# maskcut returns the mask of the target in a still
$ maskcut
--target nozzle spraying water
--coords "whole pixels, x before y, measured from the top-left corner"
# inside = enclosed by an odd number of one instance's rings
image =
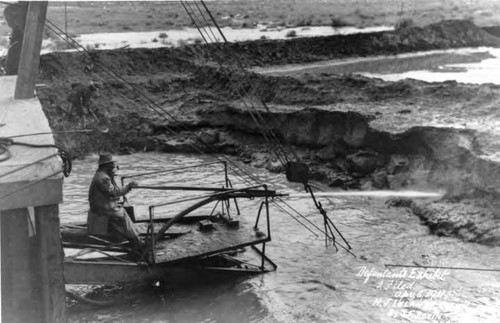
[[[380,190],[375,191],[351,191],[323,192],[315,193],[316,196],[321,197],[350,197],[348,196],[357,197],[377,197],[381,198],[390,197],[396,197],[419,198],[439,198],[444,196],[445,192],[443,191],[402,191]],[[287,195],[291,198],[296,197],[298,198],[311,196],[307,193],[297,193],[293,194]]]

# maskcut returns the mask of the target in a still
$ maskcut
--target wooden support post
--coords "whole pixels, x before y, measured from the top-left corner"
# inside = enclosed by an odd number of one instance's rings
[[[64,256],[61,239],[59,213],[58,205],[50,205],[48,206],[40,206],[35,208],[36,238],[38,247],[36,251],[38,255],[38,259],[39,263],[38,268],[40,291],[40,298],[42,302],[41,311],[42,322],[47,323],[60,323],[65,322],[65,291],[63,269],[63,262]]]
[[[19,65],[14,99],[29,99],[34,97],[35,82],[38,72],[40,53],[48,1],[34,1],[29,3],[27,15],[20,60]]]
[[[35,221],[36,235],[30,237],[28,227],[29,216],[26,208],[2,211],[0,216],[1,230],[1,254],[2,288],[1,292],[2,312],[1,322],[18,323],[61,323],[66,322],[65,311],[65,291],[63,271],[63,262],[64,258],[59,227],[58,205],[35,207]]]
[[[34,322],[40,305],[36,301],[34,285],[36,281],[32,274],[34,268],[37,268],[36,262],[31,256],[32,242],[30,239],[28,229],[28,210],[24,208],[2,211],[0,216],[1,226],[1,238],[2,282],[1,298],[2,300],[2,322],[22,323],[25,322]]]

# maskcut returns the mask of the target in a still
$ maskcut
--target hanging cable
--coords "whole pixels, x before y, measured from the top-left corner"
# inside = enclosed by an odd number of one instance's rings
[[[93,60],[102,70],[113,78],[120,81],[136,94],[144,103],[166,121],[171,121],[183,125],[174,116],[160,106],[159,106],[145,94],[118,74],[108,68],[99,62]],[[237,172],[239,171],[249,177],[252,176],[241,169],[241,168],[230,159],[224,156],[213,147],[209,145],[198,135],[194,134],[197,140],[207,147],[217,155],[214,157],[221,161],[221,156],[229,162],[234,168],[230,169],[240,177],[243,178],[245,177]],[[93,59],[87,49],[86,49],[68,35],[65,37],[60,37],[63,33],[61,29],[47,19],[46,21],[49,25],[46,26],[57,34],[62,40],[68,39],[75,48],[79,48],[86,52],[91,59]],[[191,143],[188,144],[196,151],[202,154],[206,154]],[[177,135],[177,133],[166,125],[166,129],[172,134]],[[180,128],[191,133],[190,129],[182,125]],[[254,182],[259,182],[253,178]]]
[[[178,124],[182,124],[173,116],[167,111],[158,105],[145,94],[118,74],[114,72],[98,61],[94,60],[90,52],[68,35],[62,36],[64,32],[49,20],[47,18],[47,27],[62,39],[66,41],[75,48],[87,54],[90,59],[99,66],[101,70],[107,74],[112,78],[119,81],[134,93],[150,108],[161,117],[168,121],[172,120]],[[247,178],[251,179],[256,183],[260,183],[257,179],[244,170],[230,159],[218,152],[216,148],[209,145],[201,138],[195,134],[195,135],[199,142],[208,147],[216,155],[213,157],[220,161],[224,158],[232,166],[230,169],[247,184],[253,184]],[[271,202],[292,217],[291,213],[281,207],[276,201],[272,200]],[[198,152],[205,155],[205,153],[191,143],[189,145]],[[175,135],[179,134],[174,131],[174,130],[167,126],[166,127],[167,131]],[[186,131],[191,131],[184,126],[180,126]],[[279,197],[278,200],[283,201]],[[295,212],[300,213],[295,210]]]
[[[228,42],[210,11],[205,4],[203,0],[200,1],[211,19],[213,24],[215,25],[219,33],[223,38],[225,43],[229,43]],[[241,61],[236,56],[235,58],[236,64],[243,73],[250,76],[246,69],[243,65]],[[265,109],[271,116],[271,111],[263,101],[262,97],[255,95],[259,100],[262,105]],[[280,144],[282,150],[281,144],[274,133],[271,127],[266,126],[270,135]],[[273,127],[278,130],[277,125],[272,117],[271,118],[271,122],[273,122]],[[260,119],[265,125],[265,120],[260,114],[257,109]],[[295,159],[299,161],[298,155],[293,151]],[[203,18],[204,16],[200,8],[199,10]],[[288,145],[290,150],[293,150],[290,145]],[[208,22],[207,23],[208,28],[210,29]],[[196,1],[194,1],[198,8]],[[287,162],[291,160],[288,159]],[[285,154],[286,157],[286,151]]]
[[[136,89],[136,87],[132,85],[120,76],[107,68],[98,62],[94,61],[97,65],[101,65],[100,68],[113,78],[117,79],[130,87],[138,96],[141,99],[154,111],[161,117],[168,121],[167,116],[176,123],[180,124],[176,118],[160,107],[157,107],[156,103],[141,91]],[[240,172],[251,178],[254,182],[258,183],[258,181],[236,164],[230,159],[224,156],[213,147],[205,143],[205,142],[202,138],[195,134],[195,135],[199,142],[205,145],[216,154],[215,158],[221,161],[221,156],[229,162],[233,166],[231,169],[236,175],[244,180],[247,184],[249,183]],[[72,42],[74,46],[81,49],[88,54],[91,59],[92,58],[89,52],[75,41],[68,35],[65,37],[61,37],[63,40],[68,39]],[[49,29],[55,32],[59,37],[62,31],[54,24],[51,21],[47,20]],[[199,153],[206,154],[198,148],[190,143],[188,144]],[[167,126],[166,129],[175,136],[177,133]],[[185,127],[180,127],[185,129],[185,131],[191,131]],[[166,114],[165,115],[161,113],[162,111]]]
[[[207,38],[203,34],[200,27],[198,22],[195,20],[193,10],[189,4],[184,4],[185,1],[181,1],[184,7],[188,14],[192,18],[193,23],[201,34],[204,40],[208,45]],[[329,226],[329,221],[328,223],[324,215],[325,227],[325,231],[323,231],[299,213],[300,216],[310,222],[314,226],[321,232],[325,235],[325,239],[332,239],[335,243],[335,239],[332,231]],[[281,210],[287,213],[295,220],[305,227],[309,230],[311,230],[302,223],[290,213],[285,210],[284,208],[277,204],[276,204]],[[259,126],[260,124],[256,119],[253,114],[249,111],[255,123]],[[283,158],[278,154],[278,160],[279,158],[284,166]],[[243,95],[240,94],[241,99],[242,97],[243,104],[247,105],[246,104],[243,99]],[[266,134],[263,130],[263,136],[268,139]],[[264,120],[259,113],[260,120],[264,122]],[[217,60],[222,69],[223,70],[222,64]],[[227,80],[231,81],[231,77],[229,75]],[[294,152],[296,160],[298,158],[297,154]],[[263,100],[260,98],[262,104],[265,104]],[[203,14],[201,13],[202,17],[206,20]],[[212,33],[215,40],[216,36]],[[329,236],[327,228],[330,232]],[[224,41],[227,41],[224,36]],[[267,110],[270,109],[266,106]],[[289,208],[293,209],[290,205]],[[237,90],[238,92],[238,88],[234,88]],[[197,6],[199,10],[199,6],[197,5]],[[210,13],[211,18],[213,18]],[[219,28],[220,33],[222,33]],[[190,9],[189,11],[188,6]]]
[[[90,58],[92,58],[90,54],[86,49],[81,46],[68,35],[62,39],[68,40],[69,43],[73,42],[73,45],[76,45],[82,49],[88,54]],[[55,31],[59,28],[50,21],[47,22],[50,24],[49,28],[59,36],[60,29],[59,32]],[[290,216],[293,217],[291,213],[284,209],[273,200],[272,203],[279,207]],[[247,184],[251,184],[240,174],[235,169],[231,169],[236,173],[236,175],[244,179]],[[153,105],[147,105],[160,115],[164,117]],[[116,78],[114,73],[109,72],[106,68],[102,69],[114,78]],[[253,180],[258,183],[258,181],[249,174],[243,171],[243,173],[249,177]],[[242,169],[231,161],[229,158],[228,160],[230,163],[241,171]],[[168,127],[167,128],[172,134],[177,134]],[[203,154],[205,154],[197,148],[198,147],[193,146],[196,150]],[[121,78],[119,78],[127,84],[129,84]],[[205,143],[202,139],[200,142]],[[215,157],[219,160],[221,158]],[[176,121],[175,118],[171,117]],[[138,92],[141,94],[143,92]]]
[[[253,120],[261,132],[266,141],[270,143],[274,141],[274,145],[273,150],[276,155],[283,166],[289,161],[285,153],[284,153],[280,143],[270,129],[265,125],[265,121],[257,110],[255,106],[247,104],[245,99],[246,95],[241,92],[239,84],[231,88],[237,92],[237,93]],[[208,22],[200,8],[196,2],[195,3],[201,15],[205,21],[210,33],[205,30],[205,29],[197,18],[194,10],[189,3],[185,1],[181,1],[185,9],[192,20],[193,23],[201,34],[206,44],[214,44],[220,48],[220,45],[217,38],[208,23]],[[231,75],[235,75],[236,71],[228,64],[227,69],[229,69],[230,73],[225,73],[227,80],[234,85]],[[220,67],[223,73],[226,69],[220,60],[215,57],[216,61]],[[240,83],[241,85],[249,75],[248,72]],[[209,36],[204,36],[202,30]],[[212,34],[214,39],[210,38],[210,34]],[[212,41],[208,42],[207,37]],[[226,40],[224,36],[222,35],[224,40]]]
[[[259,111],[254,105],[249,104],[245,101],[245,97],[251,92],[245,90],[246,94],[241,93],[240,86],[238,85],[231,88],[236,91],[241,101],[244,105],[262,134],[266,141],[274,145],[273,150],[280,161],[283,167],[290,161],[285,150],[283,148],[280,142],[270,127],[269,127]],[[200,27],[201,23],[196,17],[196,14],[187,1],[181,1],[188,14],[199,31],[204,27]],[[233,85],[231,74],[235,76],[236,72],[229,63],[226,67],[217,56],[213,56],[220,67],[222,72],[229,70],[230,73],[225,73],[229,82]],[[245,76],[244,77],[240,84],[250,76],[246,71],[238,60],[236,60],[241,70]],[[209,43],[205,37],[203,38],[207,44],[215,44],[222,52],[221,44],[216,41],[213,43]],[[195,2],[202,16],[206,20],[200,8]],[[207,22],[207,28],[211,30],[211,29]],[[218,28],[219,31],[222,35],[222,31]],[[213,24],[216,24],[215,19]],[[227,41],[225,37],[222,38]],[[213,31],[210,32],[214,35]],[[216,36],[213,37],[217,40]]]
[[[346,244],[349,249],[352,249],[346,240],[327,215],[320,202],[317,201],[313,193],[312,189],[308,186],[306,181],[304,182],[306,191],[309,191],[316,207],[319,210],[323,217],[324,227],[325,242],[326,244],[329,238],[333,241],[334,245],[338,244],[335,240],[332,228],[333,227],[341,237]],[[261,127],[261,131],[265,139],[269,139],[266,133],[273,137],[271,138],[277,141],[277,139],[271,128],[266,123],[260,112],[256,108],[255,110],[258,118],[260,122],[258,122],[254,116],[251,116],[258,126],[261,122],[265,126],[264,132]],[[268,106],[267,106],[262,98],[256,95],[256,88],[251,88],[246,93],[252,97],[258,97],[261,104],[264,108],[269,114],[269,116],[273,116],[272,115]],[[203,0],[200,1],[211,18],[213,23],[217,28],[219,32],[223,37],[224,40],[227,44],[227,39],[224,37],[222,32],[217,23],[211,14],[209,8],[204,4]],[[193,22],[197,27],[199,31],[200,29],[197,23],[194,19],[195,15],[190,13],[187,8],[190,4],[184,5],[185,1],[181,1],[184,7],[188,13],[191,18]],[[194,2],[199,10],[201,15],[210,31],[212,31],[203,13],[200,9],[195,0]],[[236,61],[242,71],[247,72],[240,62],[236,57]],[[224,68],[217,57],[215,56],[216,61],[221,65],[221,69],[224,70]],[[293,166],[289,164],[290,160],[287,159],[286,167]],[[298,156],[294,151],[294,157],[299,160]],[[281,159],[282,157],[277,152],[278,159],[282,160]],[[348,249],[344,248],[347,251],[352,254]],[[217,38],[214,34],[214,39],[218,39]],[[236,91],[240,90],[237,86]],[[243,95],[239,95],[241,96],[243,102]],[[207,42],[206,38],[204,37],[205,42]],[[228,77],[229,81],[232,78]],[[278,141],[279,147],[281,146]],[[288,178],[288,172],[287,175]]]

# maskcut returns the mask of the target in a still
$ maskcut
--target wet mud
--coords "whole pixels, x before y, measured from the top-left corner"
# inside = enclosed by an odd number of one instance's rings
[[[65,131],[88,127],[108,127],[109,133],[68,134],[56,135],[56,142],[77,157],[103,150],[125,153],[144,151],[219,153],[235,156],[244,162],[283,173],[283,165],[274,153],[279,145],[293,158],[310,164],[311,179],[322,181],[332,187],[346,189],[441,189],[447,192],[445,200],[408,205],[435,234],[456,236],[466,241],[500,245],[499,233],[500,215],[492,206],[500,193],[499,163],[484,155],[495,150],[497,135],[466,126],[470,115],[496,119],[495,110],[500,100],[500,86],[463,84],[454,82],[430,83],[413,80],[390,82],[349,74],[318,72],[294,76],[272,76],[239,72],[239,68],[221,68],[220,65],[252,67],[297,64],[328,59],[402,53],[422,50],[484,46],[500,46],[500,39],[467,21],[448,21],[422,28],[409,28],[390,32],[271,41],[267,40],[234,44],[153,49],[127,49],[81,53],[53,53],[42,56],[39,80],[44,85],[37,92],[54,131]],[[71,111],[67,98],[73,84],[89,84],[92,80],[100,85],[90,104],[94,116],[87,114],[85,126],[81,116]],[[432,123],[437,119],[443,121],[438,125]],[[263,136],[263,130],[274,138]]]

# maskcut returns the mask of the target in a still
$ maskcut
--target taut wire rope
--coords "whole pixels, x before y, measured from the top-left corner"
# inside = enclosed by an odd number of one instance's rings
[[[131,87],[135,92],[140,94],[141,98],[144,97],[147,99],[148,106],[152,109],[167,121],[169,120],[160,112],[157,110],[162,110],[165,114],[175,121],[177,122],[176,118],[160,107],[156,108],[157,104],[141,91],[136,89],[136,88],[114,72],[108,69],[101,65],[101,67],[104,71],[113,78],[117,79],[125,83]],[[89,51],[75,41],[68,35],[65,37],[60,37],[64,40],[69,39],[72,43],[73,46],[79,47],[92,58]],[[55,32],[59,37],[62,32],[56,25],[49,21],[47,22],[52,25],[47,27]],[[276,201],[272,200],[273,204],[274,204],[283,211],[290,216],[293,217],[290,212],[286,210],[281,206],[276,203]],[[239,174],[236,169],[231,169],[248,184],[251,184],[243,175]],[[226,160],[241,171],[242,169],[231,160],[226,157],[222,155]],[[243,172],[243,173],[254,181],[258,183],[258,181],[249,174],[243,170]],[[194,145],[189,144],[200,153],[205,154],[204,152],[200,150]],[[168,127],[166,127],[172,134],[178,134]],[[303,219],[307,219],[306,218],[295,210]],[[199,141],[204,144],[206,144],[200,137]],[[220,161],[219,155],[214,157]],[[307,228],[303,223],[300,224]],[[327,233],[322,232],[322,233],[327,235]],[[277,198],[281,201],[283,199]],[[58,31],[54,30],[58,28]],[[216,152],[217,153],[221,155],[220,153]],[[100,64],[99,62],[96,63]]]
[[[256,106],[252,105],[250,100],[246,103],[246,97],[251,93],[247,90],[245,94],[241,92],[240,84],[244,84],[244,81],[251,77],[251,74],[246,71],[239,60],[236,58],[235,60],[239,68],[239,72],[244,75],[243,79],[235,86],[232,86],[232,90],[236,92],[245,107],[259,129],[265,140],[273,145],[273,150],[283,166],[283,168],[290,159],[286,151],[271,128],[263,117]],[[185,9],[192,20],[193,23],[201,33],[201,29],[209,28],[210,32],[204,31],[208,35],[213,34],[214,40],[209,36],[211,42],[208,42],[206,37],[202,36],[207,45],[215,45],[220,51],[222,53],[223,49],[217,39],[196,1],[194,1],[201,15],[205,21],[207,26],[203,27],[194,10],[187,1],[181,1]],[[237,70],[235,70],[231,64],[224,65],[218,55],[212,55],[212,56],[218,64],[221,70],[225,75],[229,82],[234,85],[234,83],[231,76],[237,74]],[[221,35],[223,35],[221,30],[218,28]],[[227,41],[225,37],[223,36],[223,40]],[[272,117],[271,113],[268,112],[270,117]],[[225,71],[229,69],[229,73]]]
[[[178,121],[176,118],[159,106],[145,94],[116,73],[110,70],[104,65],[99,62],[94,60],[90,52],[84,47],[77,42],[70,36],[66,34],[56,25],[47,19],[47,27],[57,34],[59,37],[67,42],[78,50],[85,52],[93,62],[98,64],[103,71],[111,77],[124,83],[137,93],[139,98],[146,101],[147,105],[156,113],[167,121],[169,121],[167,117],[160,112],[163,112],[173,120],[176,122]],[[215,154],[213,157],[220,161],[222,158],[229,162],[232,166],[231,170],[246,183],[251,185],[252,183],[247,178],[247,177],[253,180],[254,182],[259,183],[258,180],[235,163],[230,159],[218,152],[216,148],[209,145],[197,135],[196,136],[200,142],[213,150]],[[271,202],[291,217],[294,216],[280,205],[273,199]],[[191,143],[188,144],[200,154],[206,155],[203,151]],[[174,130],[167,126],[165,126],[167,130],[173,134],[177,134]],[[306,219],[306,217],[295,210],[294,210],[301,218]],[[282,203],[282,199],[278,197],[277,199]],[[185,130],[191,132],[187,127]],[[308,229],[305,225],[301,223],[304,227]],[[241,175],[241,173],[245,174],[246,176]],[[65,34],[65,37],[60,36]]]
[[[327,215],[320,202],[317,202],[311,189],[306,182],[305,185],[306,191],[310,192],[315,205],[322,215],[324,220],[325,234],[325,244],[329,236],[327,232],[329,231],[333,240],[334,244],[338,244],[335,240],[332,228],[330,227],[333,226],[340,235],[349,248],[351,249],[348,243],[341,234]],[[195,19],[196,15],[194,11],[186,0],[181,0],[181,2],[199,31],[201,33],[199,25],[201,25],[200,20],[196,21]],[[274,121],[270,109],[265,103],[262,97],[256,95],[256,89],[251,87],[246,93],[252,97],[257,98],[268,113],[272,121]],[[278,147],[282,147],[279,141],[272,130],[272,128],[268,126],[258,109],[254,109],[255,112],[267,131],[277,143]],[[208,22],[200,8],[195,0],[193,1],[198,9],[202,18],[205,22],[206,27],[208,28],[214,37],[214,42],[220,50],[221,47]],[[213,23],[217,28],[226,43],[227,41],[217,23],[204,3],[203,0],[199,1],[202,3],[206,11],[211,18]],[[235,60],[243,73],[249,74],[242,65],[240,60],[236,57]],[[221,67],[221,70],[224,71],[224,67],[218,58],[218,55],[213,55],[214,59],[218,62]],[[230,63],[228,69],[235,75],[235,71],[231,69]],[[261,131],[266,140],[268,139],[264,131]],[[298,156],[294,151],[294,157],[299,160]],[[279,153],[275,150],[277,156],[281,160]],[[207,38],[203,37],[204,41],[208,44]],[[243,102],[244,95],[240,95]],[[188,7],[192,10],[190,14]],[[205,31],[208,36],[210,34]],[[284,156],[287,156],[286,151]],[[250,109],[247,110],[251,113]],[[256,125],[259,125],[258,121]],[[236,87],[237,91],[238,87]]]

